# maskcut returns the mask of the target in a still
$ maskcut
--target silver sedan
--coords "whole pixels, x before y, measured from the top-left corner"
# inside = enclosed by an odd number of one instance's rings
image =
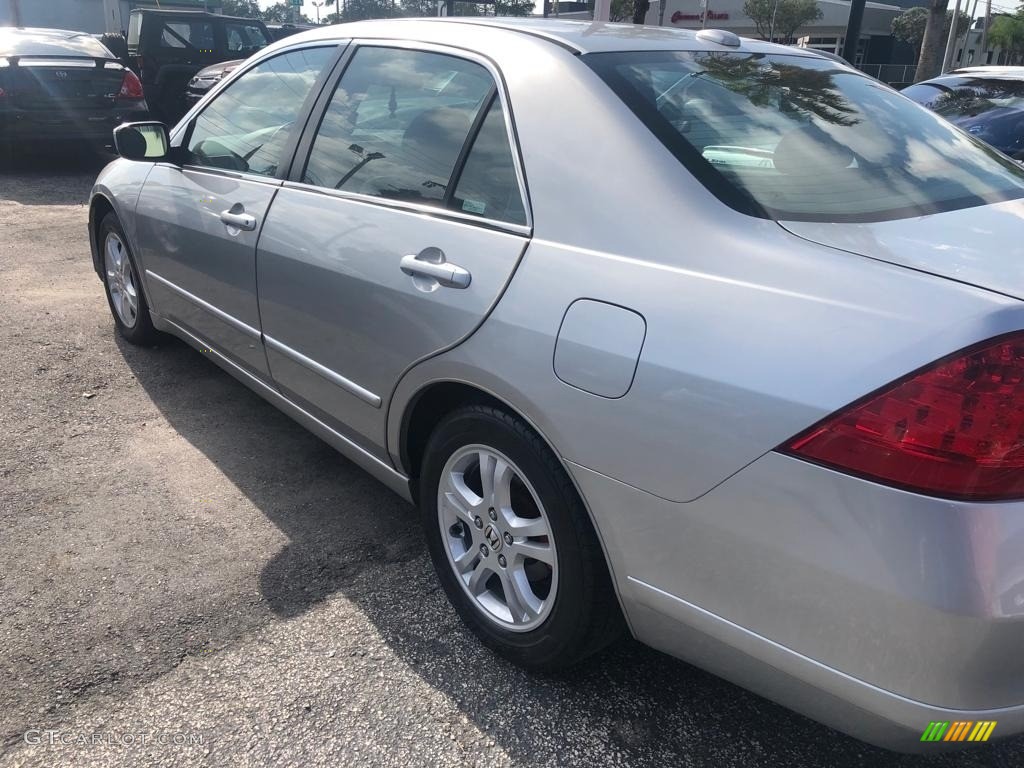
[[[163,334],[178,335],[418,507],[437,574],[456,611],[485,644],[517,663],[542,670],[574,664],[626,633],[862,739],[896,748],[931,750],[1024,731],[1024,360],[1024,172],[992,150],[881,84],[812,51],[742,40],[729,33],[536,20],[376,20],[319,29],[279,42],[242,64],[173,128],[139,123],[117,130],[120,158],[100,173],[90,203],[90,240],[117,329],[130,343],[151,344]]]

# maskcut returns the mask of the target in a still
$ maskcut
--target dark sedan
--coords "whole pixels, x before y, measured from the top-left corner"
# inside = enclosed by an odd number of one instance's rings
[[[30,142],[85,141],[100,144],[112,144],[112,129],[122,122],[146,118],[147,108],[140,80],[94,37],[85,33],[63,30],[22,28],[2,28],[0,32],[0,148],[10,152],[14,146]]]
[[[956,70],[941,76],[909,86],[902,93],[1015,159],[1024,159],[1024,67],[975,67]]]

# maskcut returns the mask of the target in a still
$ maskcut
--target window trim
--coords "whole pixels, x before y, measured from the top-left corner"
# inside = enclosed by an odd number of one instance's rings
[[[287,178],[292,169],[299,144],[307,129],[310,118],[326,84],[330,81],[349,46],[346,39],[295,44],[276,51],[272,54],[246,63],[220,82],[191,110],[187,113],[173,130],[170,140],[171,146],[186,149],[191,140],[197,119],[214,100],[234,82],[256,67],[279,57],[300,51],[323,48],[335,50],[319,74],[297,113],[296,122],[301,127],[290,136],[283,152],[282,160],[274,177],[193,164],[186,162],[179,165],[180,169],[249,181],[267,183],[277,186]]]
[[[352,38],[329,81],[323,88],[306,124],[292,163],[291,172],[285,180],[284,187],[317,192],[333,197],[443,218],[527,236],[533,233],[533,216],[520,145],[505,81],[500,70],[491,59],[474,51],[458,47],[411,40],[379,38]],[[493,79],[491,95],[486,96],[467,137],[449,179],[449,186],[460,177],[483,120],[495,97],[500,99],[518,187],[526,219],[525,225],[462,213],[448,206],[454,189],[447,189],[441,206],[395,200],[356,192],[328,189],[306,183],[302,180],[311,155],[313,144],[338,86],[356,52],[364,48],[393,48],[445,55],[469,61],[484,67]]]

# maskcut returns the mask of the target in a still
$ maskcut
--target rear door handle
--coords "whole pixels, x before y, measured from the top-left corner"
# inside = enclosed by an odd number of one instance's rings
[[[219,218],[225,225],[246,231],[252,231],[256,229],[257,222],[254,216],[244,213],[244,207],[239,203],[237,203],[228,210],[221,212]]]
[[[463,267],[447,262],[444,254],[439,248],[431,247],[422,250],[419,254],[402,256],[400,267],[403,273],[415,277],[428,278],[432,279],[442,286],[461,289],[467,288],[471,282],[471,273]]]

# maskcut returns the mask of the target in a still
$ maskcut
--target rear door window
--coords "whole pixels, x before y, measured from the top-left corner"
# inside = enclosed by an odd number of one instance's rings
[[[259,25],[230,22],[225,24],[225,33],[228,52],[242,56],[247,56],[264,47],[270,42]]]
[[[527,223],[523,201],[501,102],[495,96],[476,137],[457,182],[452,203],[454,209],[471,215],[523,225]]]
[[[320,125],[302,180],[312,185],[397,200],[434,205],[443,204],[452,173],[479,111],[488,103],[494,91],[494,79],[482,65],[446,54],[394,48],[362,47],[355,54],[338,85]]]

